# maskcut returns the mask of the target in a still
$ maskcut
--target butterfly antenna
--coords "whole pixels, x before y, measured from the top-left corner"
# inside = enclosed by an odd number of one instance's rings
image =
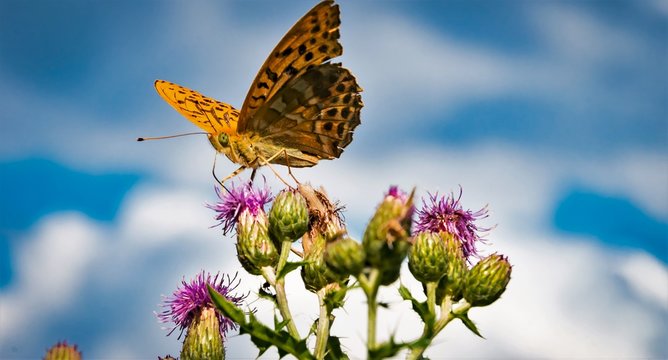
[[[209,135],[208,133],[204,132],[191,132],[193,133],[188,133],[173,135],[168,136],[152,137],[139,137],[138,136],[137,141],[142,142],[140,141],[157,140],[166,139],[180,137],[192,135]]]
[[[217,157],[217,153],[215,154],[214,155],[214,159],[212,169],[212,174],[214,178],[221,186],[227,193],[230,193],[229,189],[226,188],[222,181],[220,181],[216,174],[215,170]]]

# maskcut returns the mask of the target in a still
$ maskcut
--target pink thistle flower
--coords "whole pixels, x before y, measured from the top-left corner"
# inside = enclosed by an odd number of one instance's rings
[[[479,228],[474,222],[488,217],[488,209],[485,207],[477,211],[465,210],[462,207],[460,201],[462,194],[461,187],[459,195],[456,199],[452,193],[448,197],[429,194],[429,199],[430,203],[425,203],[422,209],[417,211],[418,217],[415,228],[415,232],[446,232],[452,234],[461,244],[464,256],[467,258],[478,255],[476,244],[484,241],[480,234],[489,231],[489,228]]]
[[[171,297],[165,297],[162,307],[167,308],[157,315],[160,321],[164,323],[173,322],[175,325],[168,334],[169,335],[178,327],[181,331],[179,338],[195,319],[203,308],[215,308],[207,289],[207,284],[229,300],[238,305],[246,298],[246,295],[238,296],[233,295],[230,293],[236,289],[240,282],[236,275],[232,278],[228,276],[217,274],[213,277],[209,274],[202,271],[189,283],[182,279],[182,286],[176,289]],[[219,331],[223,340],[228,330],[236,330],[237,326],[233,321],[216,312],[219,323]]]
[[[224,193],[217,186],[215,189],[220,201],[213,205],[207,204],[207,207],[217,212],[216,220],[220,222],[214,226],[222,225],[223,233],[226,234],[235,228],[236,223],[241,214],[247,209],[253,216],[257,216],[260,212],[264,212],[264,206],[273,199],[269,187],[259,188],[253,188],[252,183],[248,182],[247,184],[240,186],[232,186],[231,190]]]

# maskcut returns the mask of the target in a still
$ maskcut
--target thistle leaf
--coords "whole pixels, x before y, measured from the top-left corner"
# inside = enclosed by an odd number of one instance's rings
[[[289,273],[308,263],[307,261],[301,261],[297,262],[287,262],[285,265],[277,275],[276,281],[277,279],[277,281],[283,278]]]
[[[475,334],[480,337],[484,339],[484,338],[481,334],[472,320],[468,317],[468,313],[458,314],[453,312],[452,314],[457,318],[461,320],[466,327]]]
[[[309,360],[315,359],[308,350],[305,340],[299,340],[294,338],[287,332],[283,330],[273,330],[266,326],[256,319],[253,313],[246,314],[233,303],[228,300],[217,292],[212,287],[208,286],[208,291],[213,302],[217,309],[225,316],[231,319],[240,326],[240,334],[250,334],[251,340],[259,349],[259,356],[272,346],[276,347],[280,356],[282,357],[287,354],[293,354],[296,358]],[[281,323],[278,323],[279,327],[285,326]]]

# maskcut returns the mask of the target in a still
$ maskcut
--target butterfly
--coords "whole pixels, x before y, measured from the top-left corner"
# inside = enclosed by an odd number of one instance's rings
[[[235,176],[246,168],[253,168],[252,179],[258,167],[268,164],[278,164],[290,167],[310,167],[316,165],[320,159],[337,159],[352,140],[354,130],[360,123],[360,111],[363,106],[360,94],[362,90],[352,73],[339,63],[332,63],[328,60],[342,55],[342,47],[339,41],[339,7],[331,0],[321,2],[304,15],[286,34],[270,54],[255,77],[240,110],[188,88],[163,80],[157,80],[154,85],[158,93],[164,100],[189,120],[207,133],[210,142],[214,148],[240,167],[223,181]]]

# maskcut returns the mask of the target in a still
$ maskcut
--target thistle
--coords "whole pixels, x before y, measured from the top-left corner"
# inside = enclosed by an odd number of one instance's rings
[[[216,311],[207,291],[207,284],[213,288],[230,301],[239,306],[246,296],[236,296],[231,294],[240,283],[235,278],[218,274],[213,277],[209,274],[202,271],[189,283],[182,279],[182,286],[173,293],[172,297],[166,298],[162,306],[167,308],[157,315],[162,323],[172,322],[176,324],[168,334],[179,328],[181,332],[179,338],[186,329],[186,335],[181,353],[181,359],[224,358],[224,342],[227,332],[232,329],[236,329],[236,324]]]
[[[498,300],[505,290],[509,282],[512,268],[506,257],[498,254],[492,254],[478,262],[470,271],[467,276],[463,294],[464,298],[473,306],[481,307],[489,305]]]
[[[68,345],[66,341],[59,341],[48,350],[43,360],[81,360],[82,358],[81,352],[78,350],[76,345]]]
[[[436,194],[428,196],[430,203],[425,203],[422,209],[417,211],[418,217],[415,228],[417,233],[426,231],[438,233],[443,232],[451,234],[460,242],[463,254],[467,259],[472,256],[477,256],[477,244],[482,241],[481,233],[488,231],[490,230],[486,228],[480,228],[476,225],[476,221],[486,218],[488,214],[487,208],[483,208],[477,211],[465,210],[462,207],[460,201],[462,194],[461,187],[459,195],[455,200],[454,193],[447,197],[442,196],[440,197]]]
[[[465,257],[460,243],[452,234],[441,232],[439,236],[445,248],[445,258],[447,265],[444,275],[439,281],[436,291],[436,302],[441,303],[446,295],[450,297],[454,301],[459,301],[462,297],[462,291],[468,270]]]
[[[326,238],[323,234],[319,234],[314,238],[309,250],[304,255],[304,259],[307,263],[302,266],[301,273],[306,289],[314,293],[330,284],[336,283],[344,280],[346,276],[345,275],[341,275],[331,270],[325,263],[324,255],[327,244],[326,243]]]
[[[366,255],[364,249],[360,243],[350,238],[343,238],[328,244],[324,256],[324,260],[329,268],[336,273],[344,276],[355,275],[359,274],[362,270],[364,266]]]
[[[411,230],[412,216],[414,209],[412,201],[413,193],[407,195],[396,187],[392,186],[382,201],[369,223],[364,234],[362,244],[366,254],[366,265],[381,270],[381,285],[388,285],[397,280],[399,276],[401,264],[407,253],[410,246],[408,239]]]
[[[448,266],[448,259],[446,251],[446,247],[440,236],[436,234],[428,232],[423,232],[417,234],[414,238],[413,243],[408,255],[408,263],[409,269],[415,278],[422,283],[433,282],[437,281],[446,275]]]
[[[329,285],[343,281],[346,277],[331,270],[327,265],[324,258],[326,249],[329,243],[336,241],[345,235],[346,231],[337,208],[332,204],[323,190],[317,190],[308,185],[299,184],[298,191],[305,199],[309,215],[309,231],[303,236],[302,243],[304,251],[304,260],[306,264],[302,266],[301,275],[307,290],[315,292]]]
[[[222,226],[224,234],[230,231],[236,226],[237,240],[236,246],[238,259],[246,271],[255,275],[261,274],[261,268],[267,266],[273,267],[278,263],[279,255],[277,248],[270,238],[268,228],[269,221],[264,209],[264,205],[273,199],[268,188],[260,189],[253,188],[251,182],[245,185],[234,187],[229,191],[223,194],[216,188],[220,201],[215,205],[208,207],[220,213],[216,218]]]
[[[246,184],[239,186],[232,185],[232,189],[223,193],[218,187],[214,187],[219,200],[215,205],[207,205],[207,207],[217,212],[216,220],[220,222],[214,226],[222,226],[224,235],[235,229],[237,221],[245,209],[248,210],[254,215],[261,211],[264,212],[264,206],[273,199],[269,188],[253,188],[251,181]]]
[[[269,213],[269,232],[276,242],[286,241],[296,241],[308,230],[309,218],[308,210],[306,201],[300,193],[293,190],[287,189],[280,192],[276,197]]]

